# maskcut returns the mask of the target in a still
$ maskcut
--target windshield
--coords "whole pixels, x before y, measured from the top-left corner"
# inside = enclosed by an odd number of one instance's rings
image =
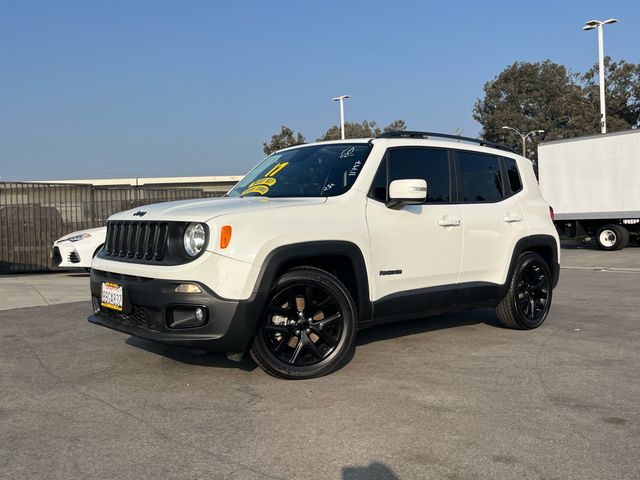
[[[267,157],[251,171],[229,192],[229,196],[299,197],[318,197],[337,196],[349,190],[359,174],[370,152],[371,148],[369,144],[342,144],[315,145],[296,148],[282,152],[277,152]]]

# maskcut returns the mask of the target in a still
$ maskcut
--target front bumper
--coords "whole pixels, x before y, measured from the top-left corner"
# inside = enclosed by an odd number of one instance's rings
[[[201,283],[136,277],[92,269],[90,282],[94,313],[88,317],[89,322],[107,327],[134,336],[154,341],[187,347],[199,348],[213,351],[232,352],[244,351],[253,337],[265,298],[265,294],[255,294],[246,300],[229,300],[221,298]],[[206,321],[203,325],[185,328],[170,328],[169,324],[174,308],[197,308],[203,308],[206,312]],[[110,282],[123,286],[124,306],[123,313],[100,306],[102,282]],[[200,287],[202,293],[175,293],[175,287],[183,283],[194,283]]]
[[[86,268],[90,267],[91,257],[85,258],[85,255],[78,251],[74,245],[64,244],[53,245],[50,256],[52,265],[63,268]]]
[[[53,246],[50,257],[51,259],[51,264],[56,267],[60,265],[63,261],[62,256],[60,250],[58,246]]]

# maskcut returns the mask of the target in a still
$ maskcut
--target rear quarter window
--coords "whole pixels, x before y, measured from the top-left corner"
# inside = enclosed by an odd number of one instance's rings
[[[517,163],[514,159],[508,158],[503,158],[504,163],[510,188],[512,193],[518,193],[522,188],[522,184],[518,168]]]

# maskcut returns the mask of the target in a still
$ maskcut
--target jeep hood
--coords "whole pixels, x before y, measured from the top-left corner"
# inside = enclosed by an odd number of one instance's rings
[[[219,198],[186,200],[146,205],[112,215],[108,220],[136,220],[153,221],[157,220],[170,221],[205,222],[213,218],[223,215],[259,210],[265,210],[277,208],[306,205],[321,204],[326,201],[326,197],[302,198],[230,197],[217,197]]]

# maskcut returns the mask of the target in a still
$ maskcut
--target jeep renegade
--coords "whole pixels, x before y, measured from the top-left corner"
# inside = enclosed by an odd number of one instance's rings
[[[552,221],[553,212],[542,198],[530,161],[499,145],[468,138],[420,132],[393,132],[371,139],[322,142],[283,149],[265,158],[222,198],[161,203],[115,214],[109,218],[106,245],[91,264],[91,292],[94,312],[88,321],[149,340],[230,353],[250,352],[254,360],[268,373],[281,378],[312,378],[337,370],[348,358],[358,330],[374,324],[478,307],[494,307],[503,326],[529,330],[542,324],[548,314],[559,273],[559,240]]]

